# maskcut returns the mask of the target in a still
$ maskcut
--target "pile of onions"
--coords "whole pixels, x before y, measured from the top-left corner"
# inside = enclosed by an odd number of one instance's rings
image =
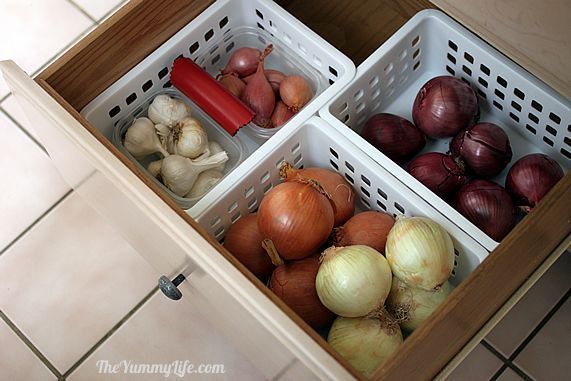
[[[263,238],[258,228],[256,214],[250,214],[241,218],[231,226],[225,236],[224,243],[225,248],[257,277],[262,280],[267,278],[274,268],[270,258],[262,246]]]
[[[342,175],[334,171],[325,168],[313,167],[301,169],[296,169],[288,163],[284,163],[280,169],[280,177],[286,181],[302,181],[313,180],[317,182],[331,198],[334,208],[334,225],[337,226],[342,224],[354,215],[355,207],[355,193],[352,187]]]
[[[457,210],[465,217],[494,240],[499,241],[504,238],[514,225],[515,221],[515,209],[511,198],[509,194],[503,187],[492,181],[481,179],[474,179],[462,187],[458,192],[454,203]]]
[[[390,290],[392,278],[391,269],[385,257],[376,250],[364,245],[355,245],[343,247],[331,247],[325,250],[322,256],[322,262],[316,278],[316,287],[319,298],[325,306],[339,316],[348,317],[358,317],[367,315],[382,308]]]
[[[397,162],[403,162],[409,159],[417,153],[424,147],[426,143],[424,133],[406,119],[396,115],[387,113],[380,113],[371,116],[366,122],[361,133],[363,138],[391,159]]]
[[[528,212],[540,202],[541,200],[549,191],[564,175],[563,169],[557,162],[548,156],[543,154],[534,153],[525,156],[516,161],[510,169],[506,179],[506,188],[516,202],[518,206],[522,206],[524,210]]]
[[[303,77],[297,74],[287,75],[278,70],[264,68],[264,59],[274,49],[270,43],[263,52],[255,48],[245,47],[239,48],[233,52],[226,66],[218,77],[218,81],[232,93],[254,111],[255,115],[253,121],[258,126],[264,128],[274,128],[283,125],[312,99],[314,91],[309,82]]]
[[[367,377],[371,376],[400,346],[403,342],[403,337],[400,328],[388,314],[382,312],[373,317],[369,317],[349,318],[339,317],[334,321],[327,338],[328,343],[341,355],[357,370]]]
[[[279,184],[270,190],[261,201],[258,211],[257,224],[263,238],[269,240],[282,258],[289,260],[300,259],[317,252],[319,247],[326,242],[333,228],[334,220],[334,212],[330,200],[318,183],[312,180],[307,181],[297,180]]]
[[[454,159],[452,156],[436,152],[431,152],[419,156],[414,159],[408,164],[407,171],[414,177],[432,191],[443,199],[447,199],[454,195],[458,189],[468,181],[464,168],[464,164],[461,159]]]
[[[367,245],[384,255],[387,238],[390,230],[393,226],[395,221],[393,217],[387,213],[376,211],[364,211],[354,215],[343,225],[334,229],[333,240],[333,246]]]
[[[454,136],[462,130],[474,124],[479,116],[478,100],[475,92],[468,84],[457,78],[450,76],[439,76],[431,79],[422,86],[415,99],[413,104],[412,113],[414,124],[428,136],[435,138],[442,138]]]
[[[453,269],[455,256],[453,243],[447,231],[437,223],[425,217],[404,217],[397,217],[395,224],[389,233],[385,250],[386,257],[393,274],[408,285],[426,290],[438,289],[450,276]]]
[[[315,282],[319,266],[319,256],[312,256],[301,260],[289,262],[276,268],[273,272],[270,279],[269,284],[270,289],[302,318],[306,323],[315,328],[320,328],[326,326],[332,322],[334,318],[334,314],[325,307],[320,301],[317,294],[315,286]]]
[[[425,322],[439,305],[441,305],[451,292],[452,288],[451,284],[447,280],[442,286],[435,290],[425,290],[418,288],[411,287],[397,278],[393,277],[392,287],[387,300],[387,309],[405,331],[411,332],[417,328]]]
[[[478,123],[460,132],[450,143],[450,150],[453,155],[462,157],[471,171],[477,176],[486,177],[490,177],[498,175],[512,159],[512,150],[510,144],[509,138],[502,128],[492,123]]]

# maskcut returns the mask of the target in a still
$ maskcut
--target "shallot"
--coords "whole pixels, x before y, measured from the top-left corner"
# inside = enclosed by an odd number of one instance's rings
[[[296,113],[290,109],[280,99],[276,104],[270,120],[270,127],[278,127],[282,125],[288,121]]]
[[[261,127],[266,128],[270,126],[270,121],[276,102],[274,93],[264,73],[264,60],[267,55],[271,53],[273,46],[269,45],[260,56],[257,69],[253,77],[246,86],[241,95],[241,100],[255,112],[253,123]]]
[[[313,90],[305,78],[299,75],[291,75],[286,77],[280,82],[279,93],[281,99],[292,111],[296,112],[308,103],[311,99],[313,95]]]
[[[222,74],[235,74],[240,77],[244,77],[249,75],[255,72],[259,62],[261,53],[258,49],[247,47],[242,47],[235,50],[232,54],[229,61],[224,69],[222,70]]]
[[[238,98],[240,98],[246,86],[245,82],[233,74],[224,74],[218,78],[218,81],[235,96]]]

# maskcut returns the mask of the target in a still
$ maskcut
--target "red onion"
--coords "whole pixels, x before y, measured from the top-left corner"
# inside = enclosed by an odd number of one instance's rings
[[[384,254],[388,234],[395,222],[394,218],[390,215],[386,213],[377,211],[365,211],[356,214],[352,217],[342,226],[334,229],[333,240],[333,246],[366,245]]]
[[[331,200],[334,206],[334,225],[337,226],[343,224],[353,216],[355,209],[355,194],[352,187],[342,175],[332,170],[323,168],[313,167],[301,169],[296,169],[286,162],[280,169],[280,176],[287,181],[301,181],[314,180],[331,196]]]
[[[315,253],[321,245],[325,243],[333,227],[334,218],[332,205],[329,200],[312,181],[304,182],[300,181],[290,181],[279,184],[269,191],[261,201],[258,211],[258,228],[265,239],[270,240],[280,256],[287,260],[301,259]]]
[[[264,72],[266,77],[272,88],[277,95],[279,95],[279,89],[281,81],[287,76],[283,73],[277,70],[271,69],[265,69]],[[253,74],[243,78],[242,79],[246,84],[252,79],[254,74]]]
[[[224,244],[225,248],[257,277],[263,280],[271,273],[274,267],[268,255],[262,246],[263,238],[257,226],[257,218],[256,214],[251,214],[241,218],[232,225],[230,227],[225,237]]]
[[[271,123],[270,127],[278,127],[286,123],[292,116],[296,114],[296,113],[288,108],[282,101],[277,101],[274,110],[271,117]]]
[[[270,127],[270,119],[275,106],[275,95],[269,83],[264,74],[263,66],[265,57],[271,52],[273,48],[272,45],[268,45],[260,57],[258,64],[258,67],[254,76],[249,82],[242,93],[241,100],[256,113],[253,122],[257,125],[264,128]]]
[[[564,175],[563,169],[555,160],[544,154],[535,153],[526,155],[515,162],[508,172],[506,180],[506,188],[511,195],[518,206],[523,206],[525,211],[529,212],[532,208],[536,206],[549,191]]]
[[[443,199],[448,199],[469,179],[465,174],[463,162],[459,159],[455,160],[452,156],[436,152],[419,155],[408,164],[407,171],[414,177],[432,191]]]
[[[222,74],[235,74],[241,77],[247,76],[255,72],[262,53],[258,49],[247,47],[242,47],[234,51],[229,60],[226,66],[222,71]]]
[[[246,86],[244,82],[234,74],[224,74],[218,78],[218,81],[234,95],[238,98],[240,98],[242,93]]]
[[[281,99],[289,108],[296,112],[311,100],[313,93],[310,85],[301,75],[291,75],[284,78],[280,83],[279,92]]]
[[[485,177],[492,177],[499,174],[511,160],[512,154],[509,138],[502,128],[492,123],[479,123],[467,128],[459,133],[450,143],[450,151],[455,156],[461,156],[464,160],[468,167],[475,175]]]
[[[379,150],[396,162],[403,162],[409,159],[422,149],[425,145],[425,137],[423,132],[406,119],[396,115],[385,113],[380,113],[372,116],[367,120],[360,135]]]
[[[464,216],[489,236],[496,241],[502,240],[512,228],[515,222],[515,209],[511,198],[509,194],[503,187],[492,181],[480,179],[474,179],[465,185],[459,190],[455,200],[455,208]]]
[[[414,102],[412,110],[412,115],[415,125],[419,128],[427,135],[434,138],[441,138],[454,136],[463,129],[468,127],[474,123],[477,119],[479,114],[478,103],[476,94],[471,87],[460,79],[450,76],[439,76],[432,79],[425,83],[417,95]]]
[[[269,284],[270,289],[303,319],[306,323],[315,328],[320,328],[326,326],[333,321],[335,315],[322,304],[318,296],[315,285],[316,278],[319,267],[319,256],[312,256],[301,260],[289,262],[276,268],[273,272],[270,279]]]

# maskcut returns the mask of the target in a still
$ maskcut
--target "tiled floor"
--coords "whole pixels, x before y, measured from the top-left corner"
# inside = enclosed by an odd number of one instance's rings
[[[188,359],[198,362],[225,365],[226,374],[210,375],[208,379],[257,380],[263,376],[188,304],[170,302],[158,294],[155,286],[158,275],[115,231],[63,182],[36,138],[33,126],[29,125],[4,82],[0,79],[0,168],[5,185],[0,204],[0,380],[68,380],[149,379],[144,376],[102,374],[97,371],[123,361],[164,363]],[[565,253],[554,265],[451,375],[449,380],[564,380],[571,372],[570,352],[567,346],[571,337],[571,305],[568,300],[571,283],[571,254]],[[122,0],[0,0],[0,59],[13,59],[32,76],[121,5]]]

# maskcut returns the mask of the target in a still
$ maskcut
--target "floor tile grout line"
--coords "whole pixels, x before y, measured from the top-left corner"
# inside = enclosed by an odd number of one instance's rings
[[[45,217],[52,211],[68,197],[73,191],[73,189],[69,189],[62,197],[53,204],[45,211],[35,220],[23,231],[6,246],[0,250],[0,257],[6,252],[20,239],[24,236]]]
[[[509,357],[510,362],[514,362],[512,361],[524,350],[527,345],[539,332],[556,313],[560,308],[568,299],[571,294],[571,289],[568,289],[567,291],[558,301],[531,332],[524,340],[514,351]]]
[[[494,355],[502,361],[502,365],[495,374],[491,377],[490,381],[496,380],[504,372],[506,368],[510,368],[515,372],[523,379],[527,381],[533,381],[531,377],[518,367],[514,364],[489,343],[485,339],[481,341],[482,345]]]
[[[0,105],[0,112],[4,113],[16,126],[17,127],[25,134],[49,157],[49,154],[43,145],[18,121],[4,108]]]
[[[65,378],[57,369],[26,336],[16,325],[15,323],[11,321],[9,317],[0,309],[0,319],[4,321],[9,327],[18,337],[34,354],[60,381]]]
[[[63,374],[64,379],[68,377],[80,366],[100,347],[120,328],[148,301],[158,290],[158,284],[145,296],[116,324],[96,343],[74,364]]]
[[[82,13],[92,21],[92,22],[97,23],[97,20],[92,16],[84,9],[79,5],[72,0],[68,0],[68,3],[75,7],[76,9]]]

